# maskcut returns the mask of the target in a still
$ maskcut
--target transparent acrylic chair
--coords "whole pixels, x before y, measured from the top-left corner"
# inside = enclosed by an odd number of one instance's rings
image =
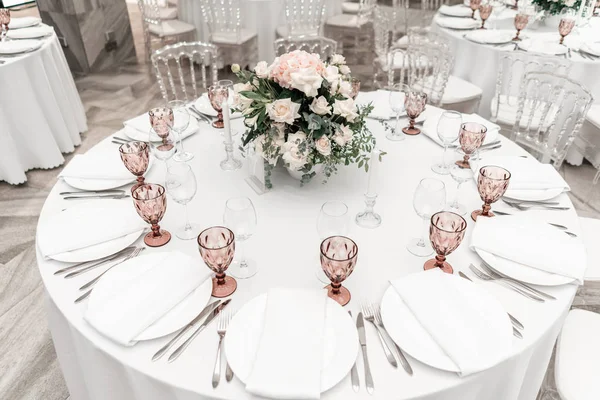
[[[337,43],[332,39],[321,37],[311,37],[313,36],[305,37],[302,36],[298,37],[283,38],[275,40],[274,47],[275,55],[279,56],[285,53],[297,50],[303,50],[312,53],[319,54],[322,60],[329,60],[332,55],[336,53],[337,49]]]
[[[519,97],[517,113],[511,136],[511,139],[526,149],[541,162],[552,164],[556,169],[560,168],[571,145],[578,134],[592,101],[592,94],[579,83],[563,75],[547,72],[528,72],[522,82],[522,87]]]
[[[285,0],[284,10],[285,14],[285,25],[277,26],[276,33],[278,38],[282,38],[300,36],[319,36],[324,22],[326,8],[324,0]]]
[[[375,57],[373,60],[373,83],[375,87],[383,87],[387,86],[387,74],[389,62],[388,58],[391,50],[395,47],[396,42],[404,32],[405,18],[404,9],[393,7],[377,6],[374,11],[374,25],[373,23]]]

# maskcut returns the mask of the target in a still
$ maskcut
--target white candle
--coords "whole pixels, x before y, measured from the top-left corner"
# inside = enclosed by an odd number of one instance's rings
[[[371,154],[369,166],[369,170],[367,192],[368,195],[377,195],[377,185],[378,171],[380,162],[379,159],[380,151],[376,149],[373,149]]]
[[[224,124],[224,128],[225,138],[227,143],[232,143],[232,139],[230,121],[230,109],[227,100],[224,100],[222,104],[222,111]]]

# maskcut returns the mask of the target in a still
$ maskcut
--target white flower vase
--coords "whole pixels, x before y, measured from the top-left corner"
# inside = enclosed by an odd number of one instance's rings
[[[291,177],[297,180],[301,181],[303,176],[306,173],[302,171],[295,170],[286,166],[287,167],[285,167]],[[315,165],[311,168],[310,173],[316,173],[317,175],[321,173],[322,172],[324,167],[323,164],[317,164],[319,165]]]

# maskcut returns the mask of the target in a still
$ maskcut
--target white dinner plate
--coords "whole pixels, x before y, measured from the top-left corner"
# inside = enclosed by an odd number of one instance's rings
[[[480,27],[481,23],[476,20],[468,18],[446,17],[439,17],[434,20],[438,25],[444,28],[452,29],[457,30],[467,30],[476,29]]]
[[[487,30],[475,30],[477,31],[472,31],[465,34],[465,38],[469,40],[477,43],[486,44],[502,44],[511,42],[514,35],[514,33],[509,31]]]
[[[137,341],[150,340],[162,337],[179,330],[191,321],[206,305],[210,298],[212,290],[212,280],[210,277],[194,291],[162,317],[150,326],[134,339]],[[140,274],[149,269],[155,267],[151,260],[161,253],[157,253],[138,256],[126,261],[116,268],[112,269],[104,275],[100,281],[96,284],[88,302],[88,307],[99,306],[95,304],[96,298],[103,298],[106,296],[105,292],[109,292],[116,282],[127,280]],[[176,273],[177,265],[170,265],[167,260],[164,266]]]
[[[346,377],[356,360],[359,345],[357,332],[352,319],[344,309],[336,302],[328,297],[327,304],[325,327],[324,352],[321,374],[321,391],[325,392],[333,387]],[[255,354],[259,344],[264,323],[264,312],[268,294],[263,294],[256,297],[242,307],[230,322],[225,339],[225,351],[228,362],[237,377],[245,384],[252,370]]]
[[[530,52],[534,53],[550,55],[562,55],[568,53],[568,47],[557,42],[553,42],[540,40],[530,39],[526,39],[521,41],[517,42],[520,49]]]
[[[150,127],[147,133],[136,129],[130,126],[125,126],[121,131],[128,137],[133,140],[138,141],[148,142],[149,138],[152,142],[160,142],[161,138],[157,134],[153,133],[151,140],[150,137]],[[196,133],[199,129],[198,122],[195,117],[190,116],[190,123],[187,129],[182,133],[182,140]]]
[[[454,17],[458,17],[463,18],[472,16],[472,11],[468,5],[459,4],[454,6],[442,5],[439,9],[439,13],[447,16]]]
[[[197,99],[194,105],[199,112],[206,115],[211,117],[216,118],[218,115],[217,111],[211,106],[210,101],[207,94],[203,94],[200,98]],[[243,116],[240,112],[234,112],[231,116],[232,119],[239,118]]]
[[[63,177],[64,182],[70,186],[74,188],[86,191],[98,191],[111,189],[118,188],[131,183],[136,180],[133,174],[131,179],[123,180],[94,179],[87,179],[68,177]]]
[[[505,193],[506,197],[517,200],[528,201],[543,201],[552,199],[558,196],[565,191],[561,188],[556,188],[541,190],[528,190],[520,189],[510,190],[510,188]]]
[[[381,303],[382,320],[389,334],[402,350],[423,363],[438,369],[454,372],[459,372],[458,366],[449,358],[418,321],[414,315],[404,302],[394,287],[389,286],[383,296]],[[498,322],[493,326],[489,326],[490,330],[511,329],[507,333],[508,337],[512,337],[512,327],[507,317],[506,312],[498,301],[480,286],[451,274],[455,279],[449,279],[449,284],[454,284],[462,292],[470,291],[475,293],[480,300],[484,304],[491,321]]]
[[[16,55],[31,52],[38,49],[42,46],[43,42],[39,40],[33,40],[30,39],[26,40],[19,40],[0,42],[0,54],[12,55]]]
[[[567,284],[573,282],[575,279],[547,272],[518,263],[501,257],[497,257],[493,254],[479,249],[475,249],[476,252],[482,259],[496,270],[517,280],[536,285],[551,286],[555,286]]]
[[[11,18],[11,20],[9,24],[9,30],[24,28],[34,26],[39,24],[42,22],[41,18],[35,17],[21,17],[19,18]]]
[[[47,25],[40,25],[40,26],[24,28],[25,29],[8,30],[7,37],[11,39],[36,39],[46,37],[50,35],[54,32],[53,28]]]

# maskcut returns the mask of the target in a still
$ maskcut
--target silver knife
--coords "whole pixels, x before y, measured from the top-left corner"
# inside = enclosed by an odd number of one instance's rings
[[[355,362],[352,367],[351,372],[351,379],[352,387],[355,392],[359,392],[360,388],[360,384],[357,367]],[[352,319],[352,315],[351,311],[348,311],[349,314]]]
[[[106,194],[108,195],[104,195],[82,196],[67,196],[62,198],[65,200],[86,199],[121,199],[129,197],[129,195],[128,194],[124,194],[110,195]]]
[[[366,335],[363,316],[362,312],[359,312],[356,324],[357,328],[363,357],[365,373],[366,390],[371,395],[374,391],[374,384],[370,369],[368,358],[367,350]]]
[[[118,254],[106,260],[102,263],[94,264],[68,274],[63,278],[72,278],[80,275],[81,274],[96,268],[100,266],[105,263],[112,261],[117,261],[113,266],[117,265],[127,260],[130,255],[135,251],[135,248],[129,253]]]
[[[86,191],[73,191],[61,192],[58,194],[62,196],[65,195],[77,195],[82,194],[80,195],[93,194],[110,194],[125,193],[125,190],[121,189],[108,189],[108,190]]]
[[[204,120],[209,124],[213,123],[212,122],[212,119],[208,116],[202,113],[193,105],[190,106],[191,110],[195,112],[200,118]]]
[[[557,300],[554,296],[539,290],[525,283],[510,277],[500,272],[492,267],[488,262],[482,261],[482,264],[490,270],[495,274],[506,280],[515,284],[535,294],[544,298],[552,300]]]
[[[208,305],[190,322],[172,339],[165,345],[154,354],[151,361],[155,361],[161,358],[177,341],[191,329],[194,325],[208,314],[214,311],[220,304],[222,300],[216,300]]]
[[[211,321],[215,319],[223,309],[230,303],[231,299],[228,299],[217,307],[206,319],[203,324],[199,326],[187,340],[183,343],[169,356],[168,361],[171,362],[178,358],[189,345],[197,335],[205,329],[209,325]]]
[[[91,264],[85,268],[97,266],[110,261],[115,258],[124,254],[131,253],[136,247],[130,246],[116,253],[98,260]],[[69,266],[59,270],[54,273],[54,275],[58,275],[62,273],[68,272],[72,270],[77,269],[83,265],[89,263],[89,261],[84,262]]]

